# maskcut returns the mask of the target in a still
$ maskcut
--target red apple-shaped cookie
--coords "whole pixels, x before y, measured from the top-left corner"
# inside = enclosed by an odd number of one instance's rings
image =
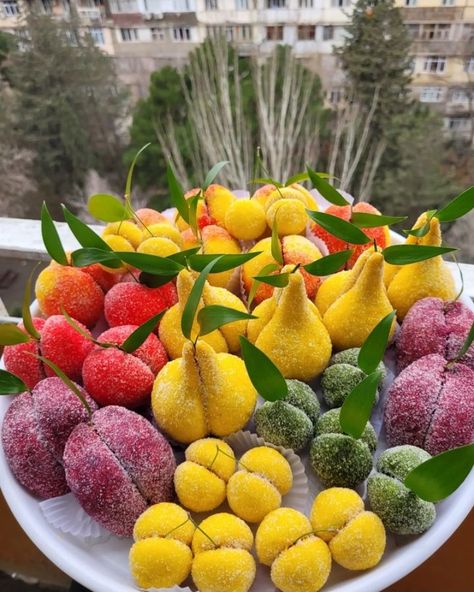
[[[152,333],[147,338],[143,344],[132,353],[127,353],[116,347],[104,348],[96,345],[84,362],[82,370],[85,388],[100,405],[122,405],[126,407],[137,407],[148,402],[155,377],[168,360],[166,352],[158,337]],[[137,327],[132,324],[108,329],[97,338],[99,342],[121,345]]]
[[[464,342],[474,321],[474,311],[460,301],[444,301],[438,298],[427,297],[421,300],[412,306],[404,320],[396,342],[397,359],[398,369],[403,369],[419,358],[429,354],[436,353],[449,359],[456,357]],[[467,365],[474,371],[474,345],[471,345],[468,351],[459,361]]]
[[[384,421],[388,446],[394,446],[407,444],[420,447],[434,455],[449,449],[471,443],[474,438],[474,371],[464,364],[449,362],[438,354],[431,354],[418,359],[400,373],[390,387],[384,412]]]
[[[131,536],[135,521],[148,505],[172,500],[173,494],[173,476],[176,466],[171,447],[167,441],[146,419],[135,413],[122,407],[109,406],[95,412],[90,422],[76,426],[68,439],[64,453],[64,463],[68,485],[85,511],[98,522],[113,533],[120,536]]]
[[[6,458],[11,469],[17,480],[35,496],[46,499],[64,494],[68,491],[62,461],[63,450],[70,433],[80,423],[88,420],[88,413],[76,395],[57,376],[41,380],[31,392],[24,392],[14,398],[5,415],[2,427],[2,443]],[[92,410],[96,409],[96,405],[83,389],[79,389],[87,400]]]

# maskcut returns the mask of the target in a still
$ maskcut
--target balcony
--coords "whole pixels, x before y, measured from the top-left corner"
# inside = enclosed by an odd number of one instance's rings
[[[0,18],[17,18],[21,13],[21,11],[18,2],[15,0],[4,0],[0,4]]]

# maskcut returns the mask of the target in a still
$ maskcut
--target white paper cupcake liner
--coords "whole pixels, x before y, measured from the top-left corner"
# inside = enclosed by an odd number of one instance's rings
[[[62,532],[81,539],[88,542],[103,542],[111,537],[111,533],[104,528],[91,518],[83,509],[72,493],[42,501],[39,505],[44,516],[47,522]]]
[[[248,431],[240,431],[225,438],[225,440],[232,448],[238,458],[248,450],[256,447],[265,445],[278,450],[286,459],[290,465],[293,476],[293,486],[289,493],[282,498],[282,506],[291,507],[305,513],[308,498],[309,496],[308,481],[304,466],[299,456],[295,454],[293,450],[287,449],[268,443],[262,438]]]

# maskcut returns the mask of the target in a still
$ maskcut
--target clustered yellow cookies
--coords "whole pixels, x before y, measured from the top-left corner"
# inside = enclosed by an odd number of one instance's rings
[[[380,560],[385,549],[385,530],[379,518],[371,512],[365,511],[363,501],[353,489],[331,488],[322,492],[315,498],[309,519],[299,511],[283,507],[274,509],[265,515],[256,532],[255,539],[256,554],[260,563],[269,567],[272,583],[282,592],[316,592],[322,588],[330,575],[332,560],[348,570],[365,570],[375,566]],[[256,576],[256,564],[251,552],[255,540],[249,527],[240,517],[227,513],[217,513],[205,519],[196,527],[185,510],[174,504],[161,503],[151,507],[138,519],[134,531],[134,543],[130,552],[130,567],[137,584],[143,588],[159,588],[182,584],[190,576],[200,592],[248,592]]]

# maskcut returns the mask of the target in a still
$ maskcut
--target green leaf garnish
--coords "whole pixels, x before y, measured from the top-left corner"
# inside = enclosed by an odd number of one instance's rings
[[[142,271],[152,274],[159,275],[172,275],[179,272],[184,266],[176,261],[169,258],[144,253],[132,252],[116,252],[116,255],[123,261]]]
[[[167,309],[162,311],[145,322],[132,332],[122,344],[119,348],[128,353],[132,353],[141,346],[156,327],[158,323],[165,313]]]
[[[333,215],[321,212],[306,210],[308,216],[328,232],[346,242],[352,244],[367,244],[372,240],[361,230],[353,224]]]
[[[167,165],[167,178],[170,195],[172,203],[173,203],[182,219],[189,224],[189,207],[183,191],[179,183],[176,178],[175,174],[172,167],[169,162]]]
[[[188,202],[189,220],[189,224],[195,236],[198,237],[197,209],[198,203],[200,199],[203,199],[201,191],[199,193],[191,197],[187,200]]]
[[[178,274],[179,273],[175,273],[170,275],[156,275],[145,272],[141,272],[139,276],[139,282],[151,288],[155,288],[160,287],[166,284],[175,279]]]
[[[249,309],[254,299],[259,286],[261,282],[255,279],[254,276],[252,283],[247,300],[248,304]],[[259,272],[258,276],[265,276],[271,272],[275,271],[279,269],[279,265],[275,263],[270,263],[262,268]]]
[[[140,148],[135,155],[129,168],[126,181],[125,194],[125,199],[131,211],[131,205],[130,200],[131,194],[131,190],[133,174],[136,163],[139,157],[145,149],[146,149],[152,144],[149,142]]]
[[[85,248],[94,248],[111,252],[113,251],[110,246],[86,224],[69,211],[66,206],[62,205],[64,216],[67,223],[73,234],[84,249]]]
[[[404,481],[404,485],[425,501],[433,502],[435,503],[444,499],[453,493],[463,482],[469,474],[474,464],[474,444],[470,444],[446,451],[424,462],[408,473]]]
[[[15,375],[5,370],[0,369],[0,395],[8,395],[19,394],[25,392],[29,390],[23,381]]]
[[[277,216],[278,210],[276,210],[274,219],[272,227],[271,246],[271,252],[272,256],[276,261],[282,265],[284,263],[283,259],[282,248],[278,233],[277,222]]]
[[[379,214],[374,214],[359,212],[353,212],[351,216],[351,223],[360,228],[372,228],[391,225],[399,223],[407,219],[407,216],[391,216]]]
[[[453,221],[463,216],[474,208],[474,186],[471,186],[438,211],[435,215],[439,220],[441,222],[448,222]]]
[[[282,274],[256,276],[255,275],[253,279],[259,282],[267,284],[276,287],[281,288],[287,286],[289,282],[290,273],[280,273]]]
[[[188,258],[192,255],[196,254],[202,248],[199,246],[188,249],[184,251],[180,251],[171,255],[167,256],[166,258],[170,259],[180,264],[184,267],[188,265]]]
[[[221,170],[225,165],[229,164],[229,161],[220,161],[212,167],[208,173],[207,173],[202,189],[204,191],[211,185]]]
[[[456,361],[462,358],[467,352],[474,340],[474,322],[471,326],[470,330],[461,348],[458,353],[454,359],[449,361]]]
[[[388,342],[392,325],[397,311],[392,311],[377,324],[368,336],[362,345],[359,352],[357,363],[360,369],[367,374],[374,373],[382,359],[383,359]]]
[[[181,328],[183,335],[190,340],[193,323],[207,277],[216,264],[220,260],[220,256],[219,256],[208,263],[197,278],[192,288],[182,314],[181,323]]]
[[[50,368],[63,382],[78,398],[81,402],[90,417],[92,416],[92,411],[87,401],[80,391],[78,387],[74,384],[58,366],[50,360],[44,357],[39,355],[34,355]]]
[[[370,417],[375,399],[378,386],[382,378],[382,373],[378,370],[368,375],[358,384],[353,389],[346,398],[341,408],[340,417],[340,425],[343,432],[357,439],[361,436]]]
[[[427,220],[423,225],[417,228],[413,228],[408,230],[401,231],[407,236],[411,235],[420,238],[424,237],[429,232],[431,225],[431,220],[434,216],[436,214],[436,210],[430,210],[426,212]]]
[[[0,345],[3,346],[14,345],[27,342],[31,339],[29,336],[15,325],[10,323],[5,324],[0,324]]]
[[[335,205],[341,206],[345,206],[350,205],[349,203],[335,188],[322,178],[322,176],[308,166],[307,168],[307,172],[313,186],[327,201]]]
[[[269,184],[273,185],[277,188],[283,188],[284,186],[283,184],[269,177],[265,177],[267,178],[256,178],[249,181],[249,184],[261,184],[265,185]]]
[[[258,393],[267,401],[276,401],[285,398],[288,393],[288,386],[283,376],[277,366],[272,362],[268,356],[244,337],[240,336],[240,340],[242,356],[250,379]]]
[[[207,305],[198,312],[197,319],[200,326],[200,330],[199,335],[202,336],[206,335],[226,324],[236,321],[252,319],[256,319],[255,315],[248,314],[235,309],[219,305]]]
[[[454,248],[423,245],[391,245],[382,250],[382,255],[387,263],[395,265],[405,265],[418,262],[451,252],[457,251],[459,249]]]
[[[302,182],[310,179],[308,172],[303,172],[294,175],[288,178],[285,184],[285,187],[289,186],[293,184]],[[331,176],[327,173],[321,172],[317,172],[318,177],[325,179],[329,178]]]
[[[28,334],[34,339],[39,340],[41,336],[37,329],[35,327],[32,319],[30,307],[31,297],[31,289],[32,277],[35,270],[33,270],[28,279],[26,284],[25,289],[22,306],[22,313],[23,325]]]
[[[71,254],[71,259],[75,267],[85,267],[94,264],[99,263],[111,268],[119,268],[123,265],[120,259],[113,251],[106,251],[102,249],[94,248],[83,248],[75,250]]]
[[[45,202],[43,202],[41,210],[41,229],[42,239],[46,249],[51,258],[61,265],[69,265],[69,263],[58,233]]]
[[[333,274],[339,271],[351,257],[353,253],[353,250],[344,250],[326,256],[302,266],[306,271],[312,275],[319,276],[325,276]]]
[[[87,340],[97,344],[99,343],[92,337],[90,333],[81,327],[69,314],[66,310],[62,307],[61,311],[67,323],[77,332],[84,338]]]
[[[127,209],[121,201],[115,196],[108,194],[93,194],[88,201],[88,212],[97,219],[106,222],[113,222],[125,220],[129,217]]]
[[[249,253],[231,254],[201,254],[191,255],[188,259],[190,268],[196,271],[203,271],[210,262],[218,258],[219,260],[212,272],[214,273],[218,273],[236,268],[260,254],[262,252],[247,252]]]

